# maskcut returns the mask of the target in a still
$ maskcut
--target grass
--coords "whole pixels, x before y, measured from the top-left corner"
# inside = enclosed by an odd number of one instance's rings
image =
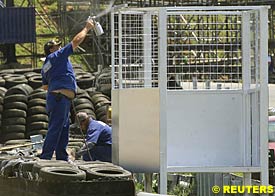
[[[34,45],[30,44],[32,43],[20,44],[16,44],[16,55],[19,56],[25,56],[21,58],[17,58],[18,62],[22,64],[32,64],[32,58],[27,56],[31,56],[32,52],[31,48],[36,46],[37,56],[37,66],[42,68],[43,62],[44,61],[40,61],[39,58],[44,57],[44,48],[43,50],[44,45],[47,41],[55,38],[54,34],[58,34],[58,31],[53,24],[51,20],[49,20],[48,15],[50,15],[53,19],[54,20],[59,20],[53,16],[57,16],[56,15],[58,7],[57,1],[55,0],[38,0],[40,1],[35,1],[36,17],[36,44]],[[79,55],[73,55],[69,58],[73,64],[80,64],[84,65],[85,63]],[[24,0],[14,0],[15,7],[28,7],[28,1]],[[50,26],[46,25],[45,20],[49,25]],[[70,38],[66,38],[66,40],[70,40]],[[46,12],[47,14],[44,13]]]

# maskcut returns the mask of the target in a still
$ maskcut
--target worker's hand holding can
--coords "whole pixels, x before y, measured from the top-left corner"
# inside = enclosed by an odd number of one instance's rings
[[[90,15],[86,21],[86,27],[89,31],[90,30],[94,28],[94,21],[92,17]]]
[[[95,17],[93,17],[89,16],[87,20],[87,23],[92,23],[92,27],[96,36],[99,36],[103,34],[104,32],[103,28],[102,27],[99,22],[98,23],[95,19]]]

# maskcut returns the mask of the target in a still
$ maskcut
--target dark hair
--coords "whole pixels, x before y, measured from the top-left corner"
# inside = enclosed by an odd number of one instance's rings
[[[50,49],[54,46],[61,45],[61,42],[59,41],[51,40],[47,42],[44,46],[44,52],[47,57],[51,52],[50,51]]]

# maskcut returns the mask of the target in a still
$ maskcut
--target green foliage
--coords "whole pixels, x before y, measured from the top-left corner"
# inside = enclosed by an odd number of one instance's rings
[[[181,184],[177,184],[172,190],[167,193],[171,195],[182,196],[190,196],[192,194],[193,190],[193,185],[189,186],[186,186]]]

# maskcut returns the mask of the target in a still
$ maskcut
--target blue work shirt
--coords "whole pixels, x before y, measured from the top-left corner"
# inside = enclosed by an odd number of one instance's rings
[[[86,141],[95,143],[96,146],[104,145],[109,144],[111,145],[112,143],[112,128],[103,122],[89,119],[90,120],[87,131]]]
[[[65,46],[59,50],[56,51],[52,53],[47,56],[42,68],[41,72],[42,78],[42,84],[44,85],[48,85],[48,91],[50,92],[54,90],[63,89],[68,89],[73,91],[76,92],[76,88],[77,88],[75,76],[72,65],[69,59],[68,58],[73,52],[72,43],[70,43]]]

